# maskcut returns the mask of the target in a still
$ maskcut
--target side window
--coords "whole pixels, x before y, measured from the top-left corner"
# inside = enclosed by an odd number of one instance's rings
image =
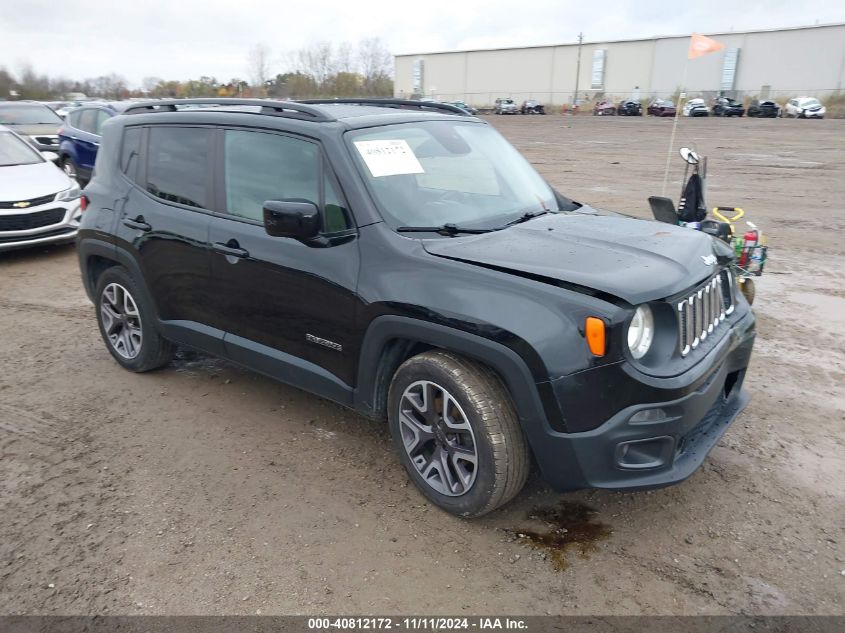
[[[210,164],[212,152],[212,132],[205,128],[184,128],[168,126],[150,128],[148,145],[146,189],[152,195],[165,201],[205,209],[210,208]]]
[[[94,134],[96,127],[96,118],[97,110],[89,108],[83,110],[78,113],[78,120],[77,129]]]
[[[141,144],[142,128],[138,127],[127,127],[124,132],[121,150],[120,167],[121,171],[127,175],[132,181],[138,181],[138,176],[137,171],[140,160],[140,150]]]
[[[106,111],[104,110],[96,110],[95,134],[101,135],[102,133],[101,129],[103,124],[112,116]]]
[[[80,111],[71,111],[67,116],[67,120],[71,127],[78,128],[78,123]]]
[[[274,134],[237,130],[226,130],[224,166],[227,210],[229,214],[257,221],[263,221],[263,205],[265,201],[291,199],[307,200],[319,205],[321,201],[320,182],[321,173],[319,148],[315,143]]]

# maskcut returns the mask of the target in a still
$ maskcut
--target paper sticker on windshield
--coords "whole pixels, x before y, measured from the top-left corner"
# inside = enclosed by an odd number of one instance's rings
[[[364,160],[373,177],[410,174],[422,174],[424,170],[413,151],[404,139],[392,140],[355,141],[354,144]]]

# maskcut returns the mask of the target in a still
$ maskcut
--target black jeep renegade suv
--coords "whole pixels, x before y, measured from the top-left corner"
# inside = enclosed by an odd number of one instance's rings
[[[78,239],[82,280],[96,310],[104,343],[120,365],[138,373],[166,365],[179,344],[226,358],[380,420],[385,417],[406,470],[425,496],[445,510],[467,518],[485,514],[514,497],[525,483],[533,457],[546,480],[559,491],[587,487],[630,489],[662,486],[683,480],[696,469],[749,399],[741,389],[755,334],[754,317],[731,273],[732,251],[721,242],[698,231],[596,211],[559,195],[491,126],[449,105],[398,101],[281,102],[242,100],[185,100],[136,104],[106,123]]]

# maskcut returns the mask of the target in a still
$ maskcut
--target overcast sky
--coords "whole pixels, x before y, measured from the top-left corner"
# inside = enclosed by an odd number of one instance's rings
[[[354,42],[367,37],[380,37],[394,54],[455,49],[534,45],[572,42],[582,30],[587,41],[781,27],[845,21],[845,0],[707,0],[664,2],[613,0],[594,2],[582,0],[461,0],[446,2],[387,0],[322,0],[312,3],[287,0],[140,0],[125,2],[98,0],[0,0],[0,65],[15,73],[27,61],[39,72],[79,79],[116,72],[137,86],[146,75],[178,80],[209,75],[221,80],[248,76],[247,53],[256,42],[268,44],[273,54],[272,71],[284,72],[287,52],[321,40]]]

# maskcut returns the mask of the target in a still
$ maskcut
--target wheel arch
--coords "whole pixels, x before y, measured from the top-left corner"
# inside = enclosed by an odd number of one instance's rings
[[[414,355],[433,349],[440,349],[457,353],[484,364],[498,376],[507,390],[529,439],[547,425],[547,417],[538,387],[526,363],[516,352],[502,344],[473,334],[438,324],[402,316],[382,316],[375,319],[368,327],[361,347],[355,395],[355,409],[372,418],[382,419],[386,417],[387,395],[392,377],[403,362]]]
[[[104,271],[114,266],[121,266],[128,270],[133,279],[152,306],[157,317],[158,313],[157,305],[145,282],[144,276],[138,263],[126,250],[115,245],[95,238],[86,237],[78,240],[77,249],[84,288],[89,298],[94,302],[97,281]]]
[[[68,141],[61,141],[59,147],[59,152],[60,160],[63,161],[69,158],[75,162],[79,163],[78,162],[75,148],[72,142]]]

